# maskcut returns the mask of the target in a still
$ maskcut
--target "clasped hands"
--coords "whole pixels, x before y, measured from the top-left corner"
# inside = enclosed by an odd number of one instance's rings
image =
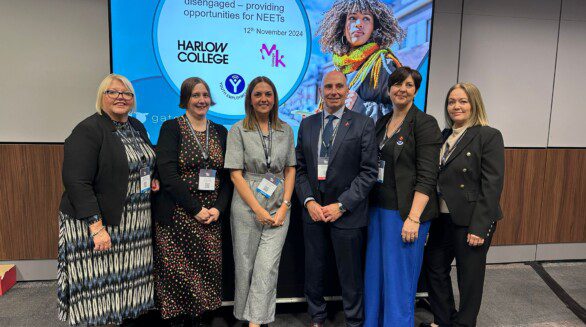
[[[218,209],[214,208],[206,209],[208,208],[202,207],[200,211],[195,217],[197,221],[203,224],[209,224],[218,220],[220,215],[220,213]]]
[[[261,224],[276,227],[283,226],[285,220],[287,216],[287,212],[288,208],[285,204],[282,204],[276,212],[271,216],[269,212],[265,208],[260,207],[254,211],[257,219]]]
[[[482,238],[473,234],[469,233],[467,235],[467,243],[470,244],[468,245],[473,247],[482,246],[484,243],[484,238]]]
[[[316,200],[312,200],[307,202],[306,207],[313,221],[318,222],[322,221],[320,222],[333,223],[343,215],[341,211],[338,203],[334,203],[324,206],[322,206],[315,201]]]

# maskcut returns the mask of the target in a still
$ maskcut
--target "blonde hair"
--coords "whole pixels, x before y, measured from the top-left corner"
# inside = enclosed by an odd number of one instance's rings
[[[95,107],[97,112],[101,115],[103,110],[102,104],[102,100],[104,93],[110,86],[113,81],[117,80],[124,84],[127,89],[134,94],[134,101],[130,109],[130,113],[134,113],[136,110],[136,95],[133,87],[130,81],[125,77],[121,75],[115,74],[109,74],[104,78],[100,84],[97,92],[96,103]]]
[[[448,103],[450,95],[454,89],[462,89],[466,94],[468,98],[471,108],[471,114],[468,125],[471,126],[488,126],[489,124],[487,116],[481,94],[479,90],[474,84],[470,83],[457,83],[448,90],[445,101],[444,113],[446,125],[450,128],[452,128],[454,122],[453,122],[448,113]]]

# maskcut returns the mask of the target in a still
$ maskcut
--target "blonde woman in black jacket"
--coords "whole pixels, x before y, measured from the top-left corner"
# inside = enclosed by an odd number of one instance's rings
[[[504,144],[502,135],[498,130],[488,126],[488,122],[480,92],[472,83],[460,83],[453,86],[448,92],[445,103],[445,115],[448,128],[443,131],[444,143],[441,150],[439,161],[438,193],[440,212],[440,217],[432,222],[429,238],[425,253],[425,262],[429,279],[429,297],[435,323],[431,326],[475,326],[481,302],[487,253],[496,227],[496,222],[503,217],[499,203],[503,186],[504,172]],[[451,261],[456,258],[460,299],[458,311],[455,308],[450,276]]]
[[[129,116],[136,108],[135,92],[131,83],[126,77],[111,73],[101,83],[97,92],[96,113],[79,123],[65,141],[62,179],[64,188],[59,211],[58,286],[59,319],[73,325],[92,325],[122,324],[124,319],[136,317],[154,307],[154,289],[152,251],[150,195],[159,189],[159,182],[154,178],[155,154],[144,126],[136,119]]]

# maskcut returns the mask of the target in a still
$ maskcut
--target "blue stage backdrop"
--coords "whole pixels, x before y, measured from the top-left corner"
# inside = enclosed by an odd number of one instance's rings
[[[257,76],[264,75],[274,80],[280,99],[280,118],[292,126],[295,132],[302,118],[315,113],[319,100],[318,87],[323,74],[335,68],[331,51],[322,51],[320,44],[321,33],[319,27],[328,11],[333,9],[334,0],[274,0],[270,1],[248,0],[209,1],[205,0],[165,0],[155,1],[133,0],[110,0],[110,23],[112,71],[126,76],[133,82],[137,95],[137,111],[134,116],[144,123],[152,141],[156,143],[162,122],[185,113],[178,106],[180,85],[185,78],[199,76],[208,82],[215,105],[210,109],[209,118],[228,127],[244,117],[244,97],[247,83]],[[400,64],[419,69],[424,79],[415,104],[424,111],[426,99],[433,0],[348,0],[343,2],[366,2],[375,6],[383,5],[389,7],[403,32],[389,47]],[[375,30],[380,22],[374,17]],[[348,14],[343,12],[340,16],[344,19]],[[384,59],[392,65],[388,56]]]

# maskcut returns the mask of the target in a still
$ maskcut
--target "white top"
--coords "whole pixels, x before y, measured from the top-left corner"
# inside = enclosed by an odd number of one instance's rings
[[[440,157],[439,158],[440,162],[446,150],[446,143],[452,148],[457,141],[461,137],[468,126],[466,125],[459,128],[453,128],[452,134],[450,135],[442,146],[440,153]],[[449,210],[445,201],[441,195],[439,197],[439,207],[440,213],[449,213]],[[439,185],[438,188],[439,191]]]

